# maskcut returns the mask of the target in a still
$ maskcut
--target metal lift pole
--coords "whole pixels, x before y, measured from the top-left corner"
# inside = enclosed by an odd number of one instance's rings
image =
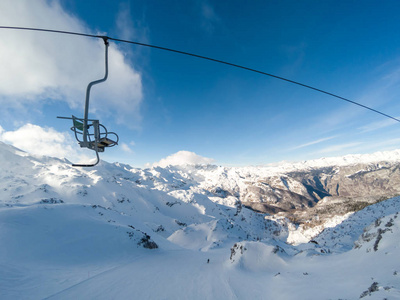
[[[102,37],[105,45],[105,74],[103,78],[89,83],[86,92],[86,97],[85,104],[84,117],[83,124],[84,122],[83,131],[83,139],[84,147],[88,147],[89,143],[87,136],[88,134],[88,125],[87,123],[89,111],[89,106],[90,92],[91,88],[93,85],[101,83],[107,80],[108,74],[108,45],[109,47],[108,37]]]

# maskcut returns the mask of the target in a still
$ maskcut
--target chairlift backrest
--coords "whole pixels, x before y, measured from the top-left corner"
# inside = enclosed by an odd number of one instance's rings
[[[83,132],[84,125],[83,122],[78,121],[76,118],[73,118],[73,124],[74,128],[78,130]]]

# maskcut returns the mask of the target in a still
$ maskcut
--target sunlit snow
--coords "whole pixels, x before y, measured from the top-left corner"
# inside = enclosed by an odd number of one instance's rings
[[[245,180],[289,168],[285,166],[273,168],[227,168],[208,165],[171,166],[136,169],[126,165],[102,162],[94,169],[72,168],[68,161],[50,157],[34,156],[0,142],[0,261],[0,299],[360,299],[400,299],[400,219],[399,214],[400,198],[394,198],[369,206],[362,210],[328,222],[325,230],[311,241],[305,236],[295,239],[296,226],[237,205],[220,190],[207,190],[216,182],[221,186],[228,186],[233,190]]]

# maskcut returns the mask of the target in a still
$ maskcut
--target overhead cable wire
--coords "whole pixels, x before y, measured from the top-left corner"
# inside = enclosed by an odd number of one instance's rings
[[[115,38],[107,36],[90,34],[75,32],[40,28],[20,27],[4,26],[0,26],[0,29],[10,29],[19,30],[36,31],[53,33],[73,35],[96,38],[106,39],[118,42],[132,44],[175,53],[198,58],[242,69],[260,74],[281,80],[328,95],[350,103],[371,111],[396,121],[400,123],[400,119],[399,119],[368,106],[338,95],[303,83],[279,76],[255,69],[221,60],[205,56],[183,51],[160,46],[128,40]]]

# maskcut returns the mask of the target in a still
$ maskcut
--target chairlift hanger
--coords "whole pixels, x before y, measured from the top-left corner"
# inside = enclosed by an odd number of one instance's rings
[[[106,81],[108,76],[108,37],[102,36],[105,46],[105,74],[103,78],[90,82],[87,87],[85,103],[84,118],[78,118],[74,116],[70,117],[56,117],[63,119],[71,119],[73,122],[71,129],[74,133],[77,140],[81,148],[87,148],[95,151],[97,159],[95,163],[89,164],[71,164],[75,167],[92,167],[98,164],[100,160],[99,156],[99,152],[104,152],[106,148],[112,147],[118,144],[119,138],[115,132],[109,132],[104,125],[100,124],[98,120],[88,118],[89,109],[90,91],[92,86]]]

